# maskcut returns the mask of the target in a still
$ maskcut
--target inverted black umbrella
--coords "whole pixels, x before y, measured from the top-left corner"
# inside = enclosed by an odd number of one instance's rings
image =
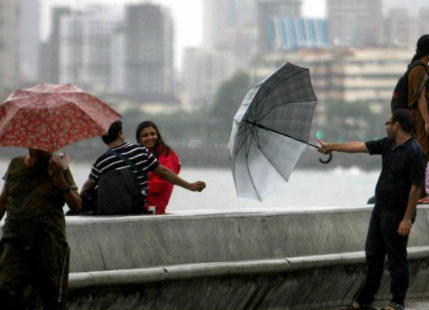
[[[308,69],[287,63],[259,84],[249,90],[234,117],[232,130],[229,145],[230,155],[232,162],[232,170],[238,196],[262,200],[277,187],[287,181],[306,145],[318,149],[316,145],[309,143],[309,138],[313,115],[317,100],[316,96],[313,90]],[[329,157],[326,161],[319,159],[323,163],[328,163],[333,156],[329,153]]]

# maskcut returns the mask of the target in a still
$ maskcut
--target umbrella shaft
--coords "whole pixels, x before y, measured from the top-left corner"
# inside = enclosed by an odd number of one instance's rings
[[[291,136],[273,129],[268,128],[262,125],[252,122],[246,120],[245,122],[259,128],[276,133],[287,137],[297,141],[305,144],[314,148],[318,149],[319,147],[304,140]]]

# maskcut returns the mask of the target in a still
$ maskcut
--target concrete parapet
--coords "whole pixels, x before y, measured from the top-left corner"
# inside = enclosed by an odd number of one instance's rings
[[[127,217],[75,217],[67,219],[68,239],[72,249],[71,264],[69,309],[78,310],[129,310],[144,309],[175,310],[207,310],[290,309],[294,310],[327,309],[348,303],[365,276],[365,258],[363,250],[371,211],[370,207],[356,207],[293,211],[270,210],[204,214],[179,213],[165,216]],[[419,207],[418,214],[409,242],[410,276],[409,298],[429,297],[429,207]],[[378,298],[383,301],[389,297],[389,282],[386,270]]]
[[[146,268],[105,271],[83,272],[72,273],[70,277],[70,289],[78,289],[116,285],[133,285],[165,281],[170,281],[190,279],[210,277],[218,277],[248,275],[266,273],[278,273],[293,272],[301,270],[319,269],[358,264],[363,264],[365,261],[365,252],[356,252],[298,257],[279,259],[233,262],[223,262],[180,265]],[[429,246],[422,247],[411,247],[408,249],[409,255],[409,260],[414,261],[423,260],[429,257]]]
[[[370,214],[370,207],[361,207],[289,212],[281,211],[246,212],[215,214],[197,214],[106,218],[102,217],[70,217],[67,222],[68,238],[72,250],[71,271],[76,272],[144,268],[162,266],[219,262],[230,262],[271,259],[363,251]],[[429,246],[429,208],[420,208],[409,243],[410,246]]]

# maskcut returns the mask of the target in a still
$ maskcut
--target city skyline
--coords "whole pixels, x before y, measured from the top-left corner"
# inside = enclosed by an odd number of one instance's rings
[[[303,0],[190,0],[180,6],[170,0],[155,0],[151,1],[131,0],[116,1],[108,0],[40,0],[40,4],[52,8],[50,18],[37,14],[45,23],[48,18],[52,31],[40,47],[41,55],[39,68],[42,74],[34,77],[24,71],[24,61],[20,61],[20,77],[22,81],[39,79],[56,83],[78,82],[89,87],[123,95],[125,87],[137,82],[133,88],[136,94],[142,91],[146,94],[163,94],[155,98],[179,98],[192,108],[197,107],[203,102],[209,105],[213,103],[215,91],[221,83],[231,77],[233,73],[241,70],[246,72],[266,54],[288,52],[301,49],[370,48],[378,47],[411,48],[420,33],[428,32],[424,22],[429,13],[429,8],[420,11],[418,18],[408,15],[406,9],[397,8],[391,11],[381,6],[382,0],[364,2],[359,4],[342,0],[318,1],[326,6],[327,18],[309,17],[303,14]],[[179,17],[190,16],[197,11],[196,3],[202,4],[203,22],[197,31],[203,33],[203,40],[194,44],[177,44]],[[154,12],[134,19],[137,23],[133,26],[129,26],[128,12],[134,11],[133,7],[152,7]],[[181,16],[177,8],[186,9],[187,5],[195,6]],[[138,44],[133,34],[125,29],[134,29],[141,38]],[[143,76],[152,78],[153,85],[136,75],[145,72]],[[204,80],[205,85],[196,90],[191,86],[199,84],[199,80]],[[385,4],[391,8],[399,3],[385,0]],[[26,5],[20,8],[23,17],[30,7]],[[24,23],[22,29],[32,29],[30,23]],[[188,19],[195,24],[198,14]],[[390,31],[400,24],[402,31]],[[37,21],[37,18],[28,18],[21,21]],[[126,42],[133,42],[137,44],[134,48]],[[157,11],[163,12],[156,21]],[[21,42],[30,43],[21,36]],[[176,30],[174,26],[174,17],[176,17]],[[38,28],[39,22],[32,28]],[[46,13],[46,8],[39,10]]]
[[[175,63],[175,67],[180,66],[184,48],[201,46],[203,35],[203,0],[188,0],[184,1],[170,0],[41,0],[41,35],[42,40],[46,39],[49,33],[50,7],[61,5],[67,5],[73,8],[85,7],[86,5],[97,4],[119,6],[129,3],[138,3],[145,2],[158,4],[170,8],[173,20],[175,31],[175,48],[176,52]],[[326,17],[326,0],[302,0],[302,17]],[[409,7],[411,14],[415,13],[407,0],[383,0],[383,11],[386,15],[387,10],[393,7],[404,6]],[[428,0],[416,0],[412,2],[415,10],[420,6],[427,4]]]
[[[159,4],[170,8],[174,21],[176,29],[177,42],[176,46],[181,49],[185,47],[194,47],[202,44],[203,23],[202,0],[188,0],[184,1],[170,0],[94,0],[42,0],[42,15],[41,38],[44,39],[47,37],[49,30],[49,9],[60,4],[69,5],[76,8],[92,4],[97,4],[121,6],[127,3],[136,3],[145,2]],[[310,17],[325,17],[325,1],[317,0],[303,0],[303,16]]]

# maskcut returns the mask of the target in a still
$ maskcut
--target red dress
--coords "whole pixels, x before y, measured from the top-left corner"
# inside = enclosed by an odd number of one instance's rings
[[[146,208],[150,211],[154,205],[156,214],[165,214],[166,207],[168,203],[171,196],[174,185],[164,180],[154,173],[149,172],[148,179],[148,192]],[[179,158],[177,154],[176,154],[170,149],[167,156],[165,150],[158,158],[159,163],[166,167],[175,173],[178,174],[180,170],[181,166]]]

